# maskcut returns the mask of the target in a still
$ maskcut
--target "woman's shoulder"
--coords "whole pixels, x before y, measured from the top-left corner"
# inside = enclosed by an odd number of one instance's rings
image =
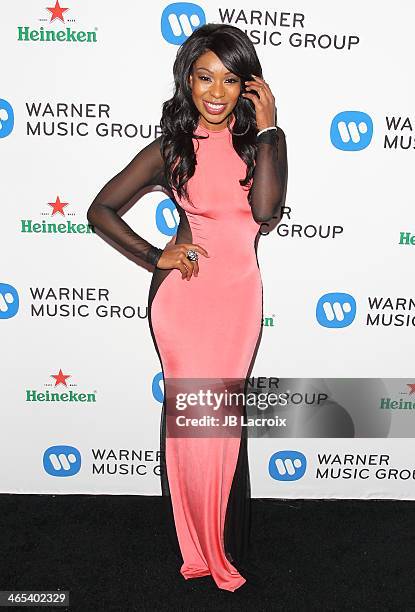
[[[162,168],[164,164],[161,147],[161,141],[162,137],[158,136],[146,144],[137,152],[136,157],[143,163],[148,163],[153,168]]]
[[[163,138],[162,134],[152,140],[147,146],[149,153],[152,153],[157,159],[160,165],[164,165],[164,160],[166,155],[166,151],[171,148],[171,143],[166,142],[166,138]]]
[[[161,155],[161,143],[162,137],[161,135],[157,137],[156,137],[145,145],[142,149],[143,151],[145,150],[149,152],[149,153],[153,152],[158,153],[159,151]]]
[[[163,139],[162,135],[159,135],[150,142],[145,145],[138,154],[142,161],[142,163],[148,164],[153,176],[153,181],[160,185],[166,189],[170,189],[166,179],[166,170],[162,147],[163,143]]]

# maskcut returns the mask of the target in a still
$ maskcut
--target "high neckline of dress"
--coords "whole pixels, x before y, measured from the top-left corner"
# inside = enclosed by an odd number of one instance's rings
[[[232,128],[235,122],[235,117],[232,118],[228,126],[220,130],[211,130],[203,126],[199,122],[195,132],[196,134],[201,135],[207,135],[213,138],[221,138],[225,137],[229,135],[230,137],[229,127]]]

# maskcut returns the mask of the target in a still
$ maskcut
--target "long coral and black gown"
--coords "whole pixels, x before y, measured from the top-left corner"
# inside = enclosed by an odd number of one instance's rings
[[[246,166],[233,147],[231,134],[228,128],[217,131],[208,130],[199,123],[194,134],[207,137],[193,140],[197,163],[194,174],[187,183],[191,204],[170,190],[166,182],[159,137],[142,149],[125,168],[102,188],[88,210],[88,220],[106,235],[132,254],[155,266],[150,287],[148,305],[150,331],[162,366],[164,381],[188,380],[242,380],[250,374],[261,336],[263,295],[261,276],[257,258],[257,240],[261,223],[273,217],[281,202],[287,178],[285,137],[281,129],[268,131],[259,136],[250,202],[247,196],[249,186],[240,186],[239,179],[245,178]],[[249,580],[250,489],[246,427],[241,427],[229,436],[181,437],[166,435],[167,393],[165,388],[160,434],[161,462],[161,486],[173,542],[181,563],[180,572],[187,579],[210,574],[219,588],[233,591]],[[186,280],[177,268],[167,270],[156,268],[161,251],[132,230],[117,213],[139,190],[152,185],[163,187],[175,203],[180,219],[175,242],[199,244],[207,250],[209,258],[199,254],[199,276]]]

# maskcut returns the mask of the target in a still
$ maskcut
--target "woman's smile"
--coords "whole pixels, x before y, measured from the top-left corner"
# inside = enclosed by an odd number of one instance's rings
[[[203,100],[203,102],[207,111],[211,114],[217,115],[222,113],[225,109],[227,106],[227,104],[221,103],[213,103]]]

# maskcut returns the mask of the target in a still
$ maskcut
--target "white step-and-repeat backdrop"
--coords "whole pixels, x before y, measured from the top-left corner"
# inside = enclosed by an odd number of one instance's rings
[[[161,368],[149,331],[146,304],[152,273],[123,256],[93,232],[85,213],[99,189],[128,163],[139,149],[158,136],[162,102],[174,92],[172,66],[179,44],[204,22],[229,23],[245,30],[255,44],[266,78],[275,94],[279,123],[287,135],[289,182],[283,219],[275,230],[261,238],[258,251],[264,286],[263,336],[252,376],[283,380],[291,396],[271,435],[248,440],[253,497],[314,498],[415,498],[414,256],[415,252],[414,177],[414,6],[408,1],[367,3],[287,0],[275,6],[247,2],[159,3],[56,0],[22,0],[3,6],[1,18],[0,136],[1,164],[1,248],[0,311],[2,369],[1,492],[159,494],[159,429],[163,392]],[[146,194],[123,218],[155,245],[163,247],[176,232],[177,214],[171,201],[160,191]]]

